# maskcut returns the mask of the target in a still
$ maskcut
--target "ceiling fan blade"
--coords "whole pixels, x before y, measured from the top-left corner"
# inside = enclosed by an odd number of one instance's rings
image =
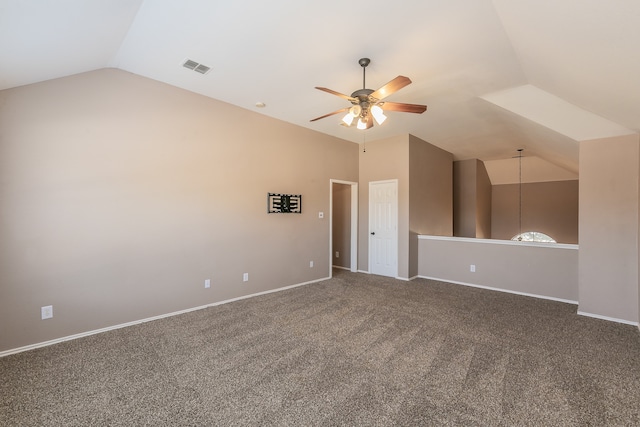
[[[329,113],[311,120],[310,120],[311,122],[319,120],[339,113],[348,111],[350,107],[345,107],[345,108]]]
[[[380,104],[384,111],[395,111],[415,113],[420,114],[426,111],[427,107],[426,105],[411,104],[391,102],[384,102]]]
[[[350,96],[337,92],[327,88],[321,87],[315,87],[316,89],[335,95],[340,97],[349,101],[356,101],[356,99]]]
[[[411,80],[407,77],[403,76],[398,76],[377,90],[370,94],[370,97],[380,100],[392,94],[406,86],[410,84]]]

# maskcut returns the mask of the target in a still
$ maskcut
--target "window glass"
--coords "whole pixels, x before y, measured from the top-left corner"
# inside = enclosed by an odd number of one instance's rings
[[[557,243],[554,239],[547,235],[543,233],[532,231],[525,232],[514,236],[511,240],[515,241],[538,242],[553,243]]]

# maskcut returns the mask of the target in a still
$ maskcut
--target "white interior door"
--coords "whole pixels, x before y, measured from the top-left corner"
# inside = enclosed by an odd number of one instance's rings
[[[379,181],[369,183],[369,273],[397,278],[398,260],[398,200],[397,191],[398,183],[397,180]]]

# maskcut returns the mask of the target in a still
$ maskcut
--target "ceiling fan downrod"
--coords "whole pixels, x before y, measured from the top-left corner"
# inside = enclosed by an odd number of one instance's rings
[[[351,97],[357,99],[357,101],[352,101],[353,104],[360,104],[364,109],[368,108],[369,95],[373,93],[374,91],[370,89],[366,89],[366,68],[371,62],[369,58],[361,58],[358,62],[363,70],[363,88],[355,91],[351,95]]]
[[[363,69],[363,89],[366,89],[366,68],[370,63],[370,59],[368,58],[361,58],[358,62],[361,66]]]

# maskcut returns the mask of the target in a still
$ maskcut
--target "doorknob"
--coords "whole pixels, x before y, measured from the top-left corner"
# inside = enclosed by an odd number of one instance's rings
[[[374,235],[375,235],[375,232],[372,232],[369,234]]]

